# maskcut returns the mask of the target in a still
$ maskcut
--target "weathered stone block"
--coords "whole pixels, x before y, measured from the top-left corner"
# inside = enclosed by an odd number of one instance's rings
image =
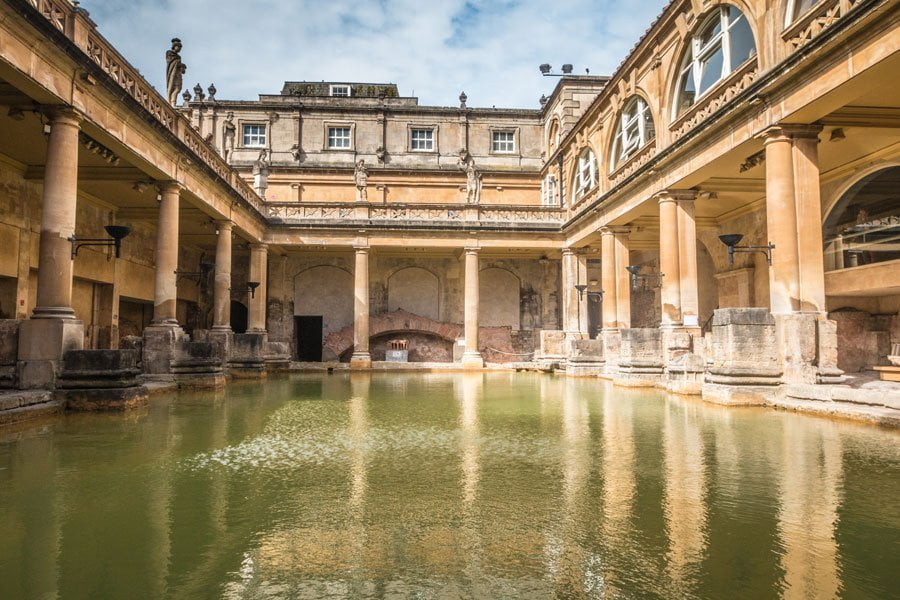
[[[67,352],[63,360],[63,367],[57,383],[56,396],[65,401],[67,410],[86,411],[120,411],[135,408],[146,403],[148,395],[147,387],[138,384],[137,376],[141,372],[138,368],[139,353],[135,350],[76,350]]]
[[[184,332],[179,326],[150,326],[143,331],[142,356],[142,369],[145,374],[154,375],[168,375],[172,373],[172,364],[179,346],[184,338]]]
[[[224,387],[225,379],[223,371],[223,362],[220,356],[222,349],[218,344],[210,342],[183,342],[180,347],[172,364],[172,370],[179,389],[219,389]]]
[[[228,360],[229,371],[232,376],[240,378],[253,378],[262,377],[266,375],[265,352],[267,337],[267,333],[246,333],[242,334],[234,334],[232,338],[231,353]]]
[[[780,382],[781,370],[776,335],[775,319],[766,308],[739,308],[737,309],[719,309],[715,311],[710,339],[709,357],[711,364],[707,381],[714,383],[742,385],[776,385]]]
[[[17,373],[18,385],[20,389],[53,389],[61,366],[60,364],[65,353],[71,350],[81,350],[84,342],[84,328],[81,320],[67,319],[29,319],[21,322],[19,330]]]
[[[16,384],[16,376],[18,356],[18,338],[20,321],[13,319],[2,319],[0,322],[0,389],[8,389],[15,388]]]

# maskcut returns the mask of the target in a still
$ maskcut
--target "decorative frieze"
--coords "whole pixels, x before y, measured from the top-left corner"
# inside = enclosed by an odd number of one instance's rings
[[[564,213],[561,209],[533,207],[477,207],[474,214],[469,214],[472,208],[458,205],[382,205],[369,207],[367,220],[374,221],[429,223],[435,222],[464,224],[469,223],[538,224],[561,225],[564,219]],[[268,203],[267,208],[269,218],[289,222],[303,221],[342,220],[360,218],[356,206],[347,204],[287,203]]]
[[[832,0],[822,4],[787,28],[784,35],[793,50],[801,48],[845,16],[859,4],[861,0]]]

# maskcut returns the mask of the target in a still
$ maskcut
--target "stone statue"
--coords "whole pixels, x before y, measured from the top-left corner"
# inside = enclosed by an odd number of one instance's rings
[[[180,39],[174,37],[171,49],[166,52],[166,59],[167,67],[166,71],[167,97],[172,106],[177,105],[178,97],[182,89],[183,77],[186,72],[186,65],[182,62],[180,53],[182,48],[182,44]]]
[[[230,162],[234,149],[236,133],[236,127],[234,123],[234,112],[228,112],[223,124],[223,155],[227,163]]]
[[[265,199],[268,181],[270,162],[268,158],[268,149],[260,149],[259,156],[253,165],[252,172],[254,179],[254,187],[257,193],[261,198]]]
[[[477,170],[475,166],[475,161],[470,157],[465,166],[466,178],[466,204],[478,204],[480,200],[481,175]]]
[[[356,165],[354,175],[355,183],[357,191],[356,196],[356,201],[361,202],[367,202],[367,179],[368,173],[365,165],[365,161],[360,159]]]

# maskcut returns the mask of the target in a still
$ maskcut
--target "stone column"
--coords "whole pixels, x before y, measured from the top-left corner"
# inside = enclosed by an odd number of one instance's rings
[[[71,109],[63,108],[55,111],[50,117],[51,132],[48,143],[43,189],[37,294],[32,318],[23,322],[20,329],[18,353],[18,385],[25,389],[54,387],[59,364],[66,351],[84,348],[84,331],[82,322],[76,319],[71,303],[73,267],[71,237],[75,235],[80,117]]]
[[[804,225],[798,228],[798,250],[800,293],[800,311],[824,314],[827,310],[825,298],[823,238],[821,225],[822,217],[820,190],[820,174],[818,156],[818,135],[821,130],[819,126],[812,126],[793,133],[793,154],[795,195],[797,222]]]
[[[579,338],[579,300],[577,291],[575,287],[578,282],[579,268],[578,261],[579,257],[572,248],[564,248],[562,252],[561,267],[561,278],[563,307],[563,329],[569,341]]]
[[[248,332],[266,332],[267,283],[267,269],[268,245],[261,243],[250,245],[249,281],[259,282],[259,284],[249,302]]]
[[[465,251],[464,327],[465,343],[465,351],[462,358],[464,368],[482,368],[484,364],[483,358],[479,350],[479,292],[479,248],[467,247]]]
[[[71,305],[72,295],[73,260],[71,254],[72,246],[68,238],[75,235],[80,118],[73,110],[60,109],[51,116],[51,131],[48,143],[43,192],[38,278],[36,302],[32,318],[76,319]]]
[[[679,263],[682,323],[687,328],[696,328],[700,327],[699,318],[699,306],[697,244],[695,213],[695,193],[691,191],[679,197],[677,201],[677,208],[679,239]]]
[[[797,243],[798,227],[794,195],[794,176],[792,142],[789,132],[785,128],[775,127],[765,132],[766,172],[766,202],[768,239],[775,244],[770,272],[770,292],[771,310],[773,314],[787,314],[799,310],[800,304],[798,247]],[[822,217],[817,216],[815,221],[818,228]]]
[[[602,326],[604,330],[612,330],[617,328],[617,288],[618,278],[615,270],[616,266],[615,251],[615,238],[612,230],[605,227],[601,229],[601,282],[604,295],[602,306]]]
[[[668,193],[664,192],[658,196],[660,223],[660,270],[664,275],[661,282],[662,326],[671,328],[682,324],[680,256],[680,248],[678,224],[678,207],[675,197]]]
[[[232,248],[232,231],[233,225],[231,221],[217,221],[217,242],[214,281],[214,296],[213,329],[231,332],[230,319],[230,304]]]
[[[631,328],[631,291],[630,276],[626,267],[630,264],[629,247],[629,241],[630,229],[623,227],[613,228],[616,263],[614,274],[617,280],[616,287],[616,328]]]
[[[371,357],[369,349],[369,246],[355,246],[354,293],[354,351],[351,357],[351,368],[371,368]]]
[[[161,201],[159,207],[159,217],[157,231],[157,240],[155,252],[156,262],[154,309],[152,324],[156,326],[177,326],[176,304],[177,306],[176,271],[178,266],[179,234],[179,196],[180,188],[177,183],[172,182],[160,185]]]

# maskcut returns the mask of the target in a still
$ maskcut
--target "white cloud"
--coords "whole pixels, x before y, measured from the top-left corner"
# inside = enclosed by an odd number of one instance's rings
[[[259,93],[279,93],[285,80],[336,80],[398,83],[402,95],[415,93],[423,104],[454,105],[461,90],[467,91],[470,106],[537,107],[538,96],[551,90],[556,80],[541,78],[536,65],[574,63],[576,73],[608,74],[617,66],[665,4],[665,0],[616,1],[605,0],[299,0],[82,0],[103,33],[157,88],[164,89],[165,55],[171,37],[180,37],[184,42],[183,59],[188,66],[184,86],[216,84],[220,99],[255,99]]]

